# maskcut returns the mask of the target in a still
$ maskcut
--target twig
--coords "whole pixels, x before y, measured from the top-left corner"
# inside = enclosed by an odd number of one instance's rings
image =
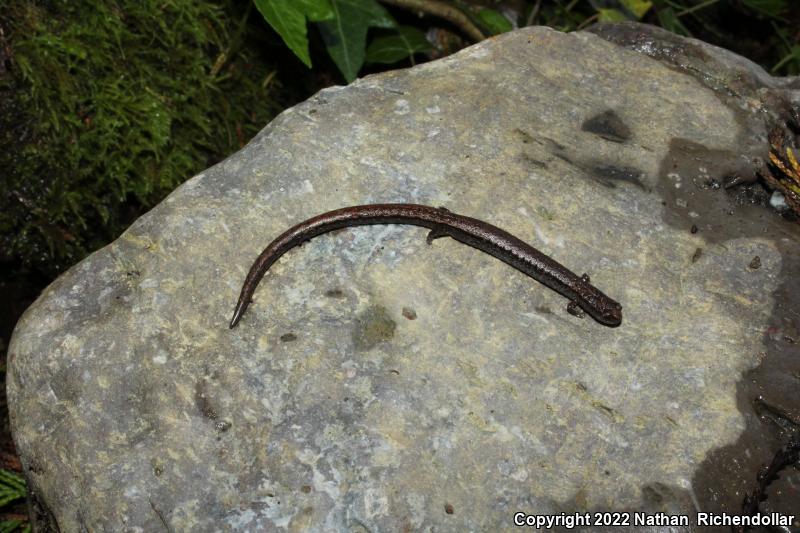
[[[591,16],[586,19],[576,27],[576,31],[581,30],[589,25],[599,18],[600,14],[598,13],[596,14]]]
[[[14,520],[18,521],[22,523],[28,523],[29,519],[28,515],[19,513],[5,513],[0,516],[0,521],[5,521]]]
[[[432,15],[449,21],[460,29],[473,40],[477,42],[485,39],[486,35],[460,10],[445,3],[437,0],[380,0],[382,3],[414,11],[418,11]]]
[[[791,440],[775,454],[770,464],[762,467],[757,474],[757,481],[755,490],[751,493],[746,494],[742,504],[742,514],[746,516],[753,516],[761,512],[759,506],[761,502],[767,499],[767,490],[771,483],[778,479],[782,470],[800,461],[800,440]],[[749,530],[749,526],[732,527],[733,533],[744,533]]]
[[[526,26],[531,26],[533,23],[540,9],[542,0],[536,0],[536,1],[526,21]]]
[[[229,43],[225,50],[221,51],[217,57],[213,66],[209,73],[209,78],[215,78],[225,64],[241,45],[243,39],[242,36],[246,28],[246,24],[251,12],[253,2],[248,2],[247,7],[239,23],[234,35],[229,39]]]

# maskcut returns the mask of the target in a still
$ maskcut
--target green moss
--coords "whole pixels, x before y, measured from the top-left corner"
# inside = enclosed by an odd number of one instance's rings
[[[117,235],[130,222],[184,180],[236,150],[270,120],[278,108],[269,95],[270,66],[248,42],[247,11],[251,4],[232,2],[205,3],[188,0],[144,0],[109,2],[90,0],[35,2],[16,0],[3,10],[5,22],[0,22],[0,254],[0,258],[53,275]]]

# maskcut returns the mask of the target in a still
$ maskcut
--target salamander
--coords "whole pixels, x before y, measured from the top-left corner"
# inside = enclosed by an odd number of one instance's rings
[[[271,242],[256,259],[246,277],[229,328],[235,327],[247,308],[258,284],[270,267],[284,254],[294,247],[318,235],[345,227],[382,224],[405,224],[425,227],[431,230],[427,237],[428,245],[436,238],[449,237],[487,253],[497,258],[559,293],[571,301],[566,309],[572,314],[582,316],[583,310],[601,324],[612,327],[620,326],[622,318],[622,306],[592,285],[587,275],[578,276],[556,261],[520,239],[493,225],[477,219],[453,213],[444,208],[436,208],[424,205],[399,203],[362,205],[341,208],[321,214],[294,225]]]

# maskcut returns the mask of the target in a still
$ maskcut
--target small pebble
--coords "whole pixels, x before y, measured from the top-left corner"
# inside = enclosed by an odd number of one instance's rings
[[[774,191],[769,201],[771,206],[778,211],[788,210],[788,206],[782,193],[778,191]]]

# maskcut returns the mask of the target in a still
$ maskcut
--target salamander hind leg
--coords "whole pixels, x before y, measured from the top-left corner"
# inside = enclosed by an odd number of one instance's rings
[[[449,236],[446,230],[440,227],[435,227],[429,232],[426,238],[426,242],[430,245],[433,240],[440,238]]]
[[[567,307],[567,312],[574,316],[580,318],[584,318],[585,314],[584,310],[579,306],[577,302],[571,301]]]
[[[429,233],[426,238],[426,242],[430,245],[433,240],[440,238],[449,236],[449,234],[443,226],[433,227]],[[447,213],[451,213],[448,209],[440,205],[437,209],[440,211]]]

